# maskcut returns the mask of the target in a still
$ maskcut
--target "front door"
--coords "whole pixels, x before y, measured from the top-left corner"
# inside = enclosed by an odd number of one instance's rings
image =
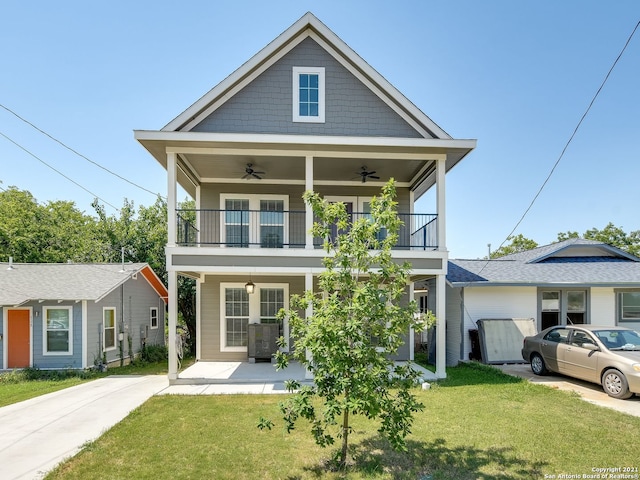
[[[30,329],[30,310],[8,310],[8,316],[7,341],[8,349],[7,368],[24,368],[30,366],[30,350],[31,346]]]

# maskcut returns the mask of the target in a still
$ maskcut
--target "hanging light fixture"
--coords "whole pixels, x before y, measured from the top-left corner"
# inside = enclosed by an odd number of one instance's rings
[[[253,294],[255,290],[255,285],[251,280],[251,276],[250,279],[245,285],[245,289],[248,295],[249,294]]]

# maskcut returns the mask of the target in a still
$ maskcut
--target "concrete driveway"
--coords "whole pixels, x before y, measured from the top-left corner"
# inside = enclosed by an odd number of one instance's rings
[[[579,394],[584,401],[609,408],[628,414],[640,417],[640,396],[634,396],[626,400],[620,400],[610,397],[605,393],[600,385],[593,384],[561,375],[551,374],[543,376],[537,376],[532,372],[529,364],[507,364],[503,365],[493,365],[508,374],[526,379],[532,383],[541,384],[553,388],[564,390],[573,391]]]
[[[63,460],[76,454],[86,442],[94,440],[121,420],[150,397],[169,386],[167,376],[111,376],[0,408],[0,478],[4,480],[25,480],[40,479],[50,470]]]

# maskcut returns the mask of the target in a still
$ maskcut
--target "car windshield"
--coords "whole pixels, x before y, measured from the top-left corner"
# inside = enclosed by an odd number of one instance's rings
[[[640,351],[640,335],[638,332],[631,330],[619,330],[613,329],[611,330],[600,330],[594,332],[600,341],[610,350],[619,350]]]

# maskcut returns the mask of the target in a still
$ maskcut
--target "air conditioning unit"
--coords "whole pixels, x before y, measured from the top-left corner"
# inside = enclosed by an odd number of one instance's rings
[[[278,349],[277,342],[279,335],[279,324],[248,324],[248,355],[250,363],[254,363],[258,360],[273,360],[273,356]]]

